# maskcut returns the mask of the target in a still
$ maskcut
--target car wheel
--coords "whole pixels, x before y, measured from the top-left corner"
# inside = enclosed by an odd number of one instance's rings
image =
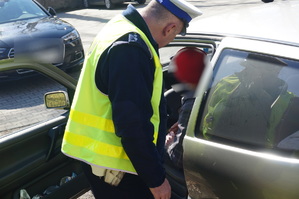
[[[147,1],[145,0],[138,0],[136,1],[140,4],[143,4]]]
[[[89,7],[89,3],[88,0],[83,0],[83,4],[85,8],[88,8]]]
[[[105,6],[107,9],[111,9],[114,8],[115,5],[110,1],[112,0],[105,0]]]

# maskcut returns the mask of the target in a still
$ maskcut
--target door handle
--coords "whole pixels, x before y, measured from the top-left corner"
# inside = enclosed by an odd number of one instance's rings
[[[46,161],[50,160],[53,157],[55,150],[57,140],[64,134],[64,130],[65,130],[66,123],[62,124],[61,124],[52,128],[48,131],[48,135],[50,139],[50,146],[46,157]]]

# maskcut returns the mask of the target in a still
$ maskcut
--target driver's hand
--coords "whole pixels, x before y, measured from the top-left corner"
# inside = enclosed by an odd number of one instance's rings
[[[174,133],[178,131],[179,127],[178,126],[178,122],[174,123],[169,129],[168,132],[174,132]]]

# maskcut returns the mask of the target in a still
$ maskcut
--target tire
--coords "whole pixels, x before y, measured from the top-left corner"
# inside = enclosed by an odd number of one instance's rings
[[[138,0],[136,1],[140,4],[143,4],[147,1],[145,0]]]
[[[89,7],[89,3],[88,0],[83,0],[83,5],[86,9],[87,8]]]
[[[110,1],[112,0],[104,0],[105,2],[105,6],[107,9],[111,9],[115,7],[115,5]]]

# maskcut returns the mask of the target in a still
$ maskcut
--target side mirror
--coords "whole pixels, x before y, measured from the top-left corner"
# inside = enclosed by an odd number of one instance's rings
[[[50,7],[48,7],[48,11],[52,16],[56,16],[57,13],[56,12],[54,8]]]
[[[46,108],[53,109],[51,108],[65,109],[69,109],[70,107],[70,103],[69,98],[67,92],[63,91],[55,91],[53,92],[49,92],[44,95],[44,103],[46,107]]]

